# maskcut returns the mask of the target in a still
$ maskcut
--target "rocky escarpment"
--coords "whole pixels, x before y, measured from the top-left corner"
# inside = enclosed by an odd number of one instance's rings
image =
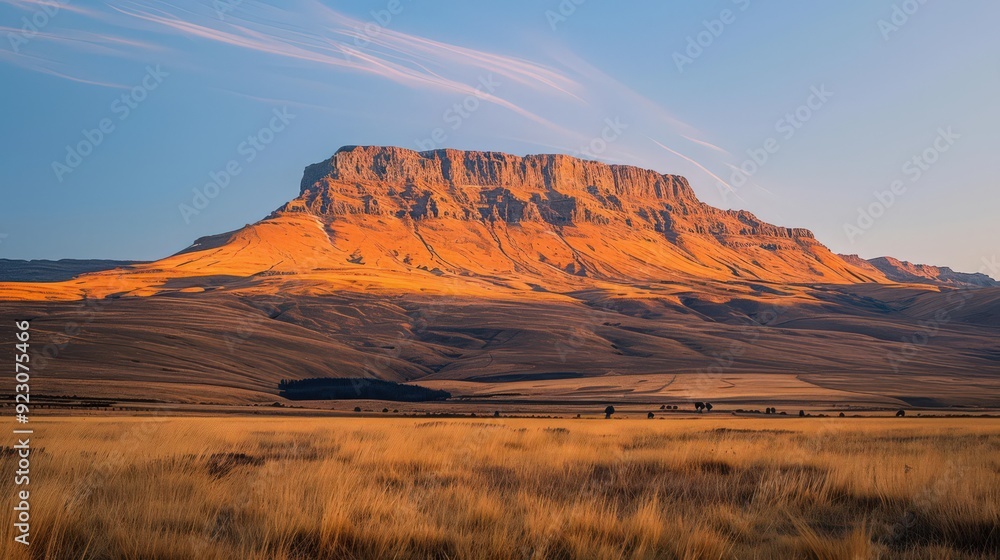
[[[303,192],[323,178],[352,183],[381,182],[400,184],[447,185],[476,185],[486,187],[517,186],[527,189],[569,191],[595,187],[598,191],[624,197],[695,200],[694,194],[684,177],[662,174],[632,166],[608,165],[561,155],[535,155],[522,157],[496,152],[461,151],[446,149],[423,152],[391,147],[368,147],[350,146],[339,149],[330,160],[307,167],[302,185]]]
[[[866,268],[883,273],[890,281],[904,283],[919,283],[963,287],[1000,287],[1000,283],[984,273],[967,273],[957,272],[947,267],[940,267],[903,261],[890,257],[880,257],[866,260],[856,255],[841,255],[844,260],[862,268]]]
[[[321,216],[360,214],[401,218],[502,221],[512,225],[533,220],[561,226],[584,222],[630,228],[647,228],[669,235],[688,233],[718,236],[757,236],[789,239],[814,237],[807,229],[771,226],[745,211],[722,211],[699,202],[686,178],[625,165],[611,165],[560,155],[535,155],[520,157],[502,153],[438,150],[420,153],[405,149],[351,146],[338,150],[330,160],[307,167],[301,186],[301,197],[284,207],[283,211],[308,211]]]
[[[807,229],[782,227],[766,223],[747,211],[720,210],[700,202],[685,177],[624,165],[612,165],[560,155],[531,155],[522,157],[496,152],[444,150],[417,152],[401,148],[350,146],[339,149],[330,159],[307,167],[301,183],[300,194],[271,217],[308,214],[326,225],[330,238],[352,264],[386,267],[414,267],[445,272],[494,274],[514,272],[545,276],[553,268],[570,274],[611,278],[660,279],[678,275],[762,280],[850,282],[886,280],[876,271],[858,269],[829,252]]]

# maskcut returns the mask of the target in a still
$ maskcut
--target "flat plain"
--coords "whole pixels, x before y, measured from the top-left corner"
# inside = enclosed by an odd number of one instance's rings
[[[160,559],[423,558],[459,559],[588,558],[806,558],[829,559],[894,558],[995,558],[1000,552],[1000,418],[748,418],[712,416],[674,419],[400,418],[297,418],[258,416],[146,417],[105,415],[90,417],[42,417],[34,421],[36,454],[32,464],[32,545],[30,550],[9,540],[0,544],[0,558]],[[14,456],[5,449],[2,469],[12,471]],[[5,476],[0,491],[10,496],[14,489]],[[5,509],[2,523],[12,524],[12,510]]]

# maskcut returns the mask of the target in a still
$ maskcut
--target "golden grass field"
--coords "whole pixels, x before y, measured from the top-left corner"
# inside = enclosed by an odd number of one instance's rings
[[[112,417],[45,418],[34,421],[36,454],[32,464],[32,545],[27,549],[8,538],[0,545],[0,558],[258,559],[321,558],[423,559],[630,558],[801,558],[834,559],[901,558],[997,558],[1000,546],[1000,419],[834,418],[624,420],[211,417]],[[10,476],[0,482],[3,496],[14,495]],[[14,472],[12,455],[3,453],[3,472]],[[3,524],[12,527],[12,509],[3,509]]]

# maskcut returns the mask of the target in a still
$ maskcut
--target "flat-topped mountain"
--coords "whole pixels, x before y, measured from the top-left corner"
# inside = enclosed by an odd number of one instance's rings
[[[85,275],[62,286],[48,286],[42,292],[12,288],[15,297],[75,298],[123,293],[146,295],[180,287],[196,290],[201,285],[186,278],[244,278],[251,284],[287,284],[281,289],[314,291],[356,284],[362,277],[367,290],[440,290],[419,284],[426,273],[452,278],[449,291],[475,289],[471,284],[499,282],[506,289],[559,291],[584,288],[596,281],[623,282],[757,281],[787,283],[865,283],[889,281],[879,270],[844,260],[821,244],[809,230],[767,224],[746,211],[720,210],[699,201],[685,178],[631,166],[607,164],[560,155],[531,155],[523,157],[494,152],[443,150],[420,152],[400,148],[351,146],[339,149],[331,158],[306,168],[298,196],[262,220],[233,232],[202,238],[175,256],[129,268],[127,277],[111,286],[105,274]],[[299,282],[306,273],[312,275],[308,283]]]
[[[297,196],[267,217],[238,230],[199,239],[187,249],[161,260],[86,273],[59,282],[0,282],[0,313],[30,318],[41,349],[50,341],[60,365],[46,373],[46,394],[149,397],[151,387],[167,401],[270,402],[278,398],[278,381],[330,377],[365,377],[415,383],[465,398],[652,402],[667,397],[750,402],[786,391],[798,398],[897,406],[903,403],[998,405],[1000,360],[1000,288],[959,290],[946,269],[907,268],[918,279],[899,275],[896,268],[832,253],[806,230],[767,224],[748,212],[720,210],[699,201],[685,178],[630,166],[610,165],[558,155],[516,156],[494,152],[414,151],[396,148],[346,147],[306,170]]]
[[[442,150],[419,152],[398,148],[352,146],[339,149],[329,160],[307,167],[299,196],[269,217],[273,223],[298,213],[318,218],[327,230],[332,245],[348,254],[341,261],[395,269],[419,268],[457,274],[521,274],[535,278],[563,274],[609,279],[665,280],[689,277],[796,282],[877,282],[887,280],[880,272],[856,267],[827,250],[807,229],[780,227],[763,222],[747,211],[722,211],[699,201],[685,178],[630,166],[605,164],[561,155],[515,156],[501,153]]]

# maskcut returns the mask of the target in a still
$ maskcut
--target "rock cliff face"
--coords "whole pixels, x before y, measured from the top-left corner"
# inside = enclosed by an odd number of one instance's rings
[[[449,185],[477,185],[487,187],[511,186],[539,190],[545,189],[573,191],[594,187],[599,190],[612,192],[618,196],[636,198],[655,198],[665,200],[695,200],[694,194],[684,177],[663,174],[630,166],[608,165],[561,155],[535,155],[522,157],[496,152],[461,151],[445,149],[419,153],[411,150],[396,148],[350,146],[339,149],[331,159],[307,168],[302,191],[324,177],[343,182],[380,182],[404,184]]]
[[[1000,283],[985,274],[956,272],[950,268],[930,265],[916,264],[889,257],[881,257],[865,260],[855,255],[840,255],[847,261],[862,268],[866,267],[884,274],[890,281],[904,283],[921,283],[962,287],[998,287]]]
[[[762,222],[748,212],[721,211],[699,202],[685,177],[661,174],[632,166],[610,165],[559,155],[536,155],[521,157],[495,152],[469,152],[442,150],[420,153],[400,148],[343,147],[329,160],[306,168],[300,198],[285,207],[286,212],[304,208],[321,216],[361,214],[419,219],[434,218],[498,221],[514,224],[532,220],[561,226],[584,222],[606,225],[616,223],[629,228],[648,227],[668,234],[691,233],[718,235],[739,235],[787,238],[813,238],[812,233],[804,229],[778,227]]]
[[[664,279],[680,275],[761,280],[846,282],[885,281],[878,271],[858,269],[830,252],[806,229],[781,227],[766,223],[745,211],[723,211],[699,202],[686,178],[629,166],[611,165],[560,155],[515,156],[503,153],[444,150],[421,152],[398,148],[349,146],[339,149],[330,159],[306,168],[299,197],[279,209],[271,218],[304,212],[318,218],[330,229],[331,239],[358,264],[379,262],[379,266],[409,266],[452,272],[497,273],[514,271],[545,275],[555,269],[573,274],[613,278]]]

